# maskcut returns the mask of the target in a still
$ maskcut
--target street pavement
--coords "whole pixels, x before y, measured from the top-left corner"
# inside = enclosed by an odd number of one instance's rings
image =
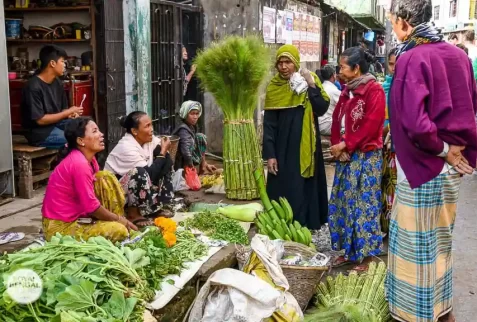
[[[477,175],[464,177],[461,187],[458,206],[456,223],[453,236],[454,240],[453,244],[454,266],[454,310],[457,322],[473,322],[477,321]]]

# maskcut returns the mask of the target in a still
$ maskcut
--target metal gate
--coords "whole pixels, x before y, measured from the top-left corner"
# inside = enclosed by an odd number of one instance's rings
[[[183,34],[184,26],[183,16],[187,19],[194,17],[199,23],[195,25],[200,26],[200,11],[198,6],[194,2],[184,1],[178,2],[159,0],[151,0],[150,9],[151,33],[151,73],[152,95],[152,117],[154,121],[154,129],[157,134],[170,134],[176,125],[177,121],[176,117],[183,99],[183,84],[184,78],[182,58]],[[200,33],[201,27],[194,30],[197,36],[195,42],[199,45],[201,38]],[[194,48],[194,54],[197,47]]]
[[[97,78],[97,116],[100,129],[107,129],[105,136],[107,147],[106,151],[102,153],[99,159],[104,161],[107,153],[111,151],[123,135],[123,130],[119,124],[119,118],[126,114],[125,74],[124,51],[124,41],[123,8],[121,0],[112,0],[108,1],[96,1],[96,17],[95,21],[96,39],[96,58],[97,64],[96,68]]]

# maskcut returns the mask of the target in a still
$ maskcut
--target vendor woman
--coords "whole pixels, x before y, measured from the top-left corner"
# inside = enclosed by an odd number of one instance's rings
[[[110,173],[106,171],[100,171],[95,157],[96,153],[104,150],[104,136],[99,130],[97,125],[90,118],[80,117],[69,122],[64,133],[68,146],[62,154],[62,160],[55,169],[49,179],[42,208],[43,224],[43,230],[47,241],[57,233],[64,235],[70,235],[78,239],[86,240],[91,237],[102,236],[114,242],[124,240],[128,235],[128,229],[137,230],[137,227],[124,217],[123,205],[125,200],[122,190],[116,178]]]
[[[270,198],[277,201],[281,197],[285,197],[291,205],[296,220],[310,229],[318,229],[327,222],[328,206],[326,177],[322,152],[320,134],[317,118],[325,114],[329,106],[329,99],[317,75],[306,70],[300,70],[300,56],[297,48],[292,45],[284,45],[278,50],[276,58],[276,67],[278,71],[267,87],[263,128],[263,156],[268,162],[268,170],[267,191]]]
[[[193,101],[185,101],[180,108],[180,116],[183,122],[173,131],[173,135],[177,135],[180,139],[178,152],[176,156],[175,165],[176,169],[188,167],[199,167],[199,174],[214,173],[217,169],[215,166],[207,164],[205,157],[207,146],[206,136],[201,133],[197,133],[197,123],[202,114],[202,106],[199,102]]]
[[[120,122],[122,127],[126,129],[126,133],[109,155],[106,161],[105,170],[110,171],[116,175],[127,196],[127,213],[132,222],[139,227],[150,226],[154,225],[153,221],[147,217],[153,218],[159,216],[171,217],[172,213],[166,209],[170,204],[174,196],[172,182],[172,161],[169,154],[170,141],[167,137],[160,139],[153,135],[152,119],[145,113],[138,110],[122,118]]]

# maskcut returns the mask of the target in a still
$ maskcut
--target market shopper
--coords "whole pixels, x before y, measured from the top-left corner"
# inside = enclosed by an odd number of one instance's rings
[[[456,215],[456,208],[461,180],[460,174],[471,174],[477,158],[477,135],[474,115],[477,110],[477,91],[471,64],[464,51],[443,41],[442,37],[430,23],[432,12],[431,2],[427,0],[394,0],[391,9],[391,22],[397,38],[402,42],[398,47],[396,68],[390,95],[391,131],[397,159],[398,179],[395,204],[393,208],[390,226],[387,289],[386,293],[392,315],[396,320],[425,322],[446,321],[456,321],[452,314],[453,304],[453,281],[452,236]]]
[[[145,113],[140,111],[135,111],[121,118],[121,126],[126,129],[126,133],[107,157],[105,169],[115,174],[119,180],[126,194],[127,206],[126,206],[128,218],[139,227],[155,225],[151,218],[160,216],[171,217],[173,213],[168,209],[174,196],[172,182],[172,170],[173,163],[169,154],[170,140],[165,137],[161,139],[153,135],[152,119]]]
[[[388,73],[385,78],[385,82],[383,83],[383,87],[386,97],[386,117],[383,134],[384,141],[383,154],[383,166],[382,189],[382,205],[381,228],[384,233],[388,233],[389,229],[389,222],[395,195],[395,189],[397,182],[397,171],[394,151],[391,140],[389,118],[389,93],[395,69],[397,47],[388,52]]]
[[[94,155],[104,150],[104,137],[95,123],[90,118],[80,117],[71,121],[65,128],[65,136],[68,146],[62,153],[62,160],[57,166],[51,175],[47,186],[42,208],[43,224],[43,231],[48,242],[57,232],[63,235],[70,235],[78,239],[86,240],[91,237],[102,236],[114,242],[124,240],[128,235],[128,229],[137,230],[137,227],[124,217],[123,205],[125,200],[123,192],[116,178],[110,172],[100,170]]]
[[[30,145],[51,148],[61,148],[67,143],[64,133],[65,126],[69,119],[79,116],[83,113],[83,108],[74,106],[68,108],[68,101],[63,84],[59,77],[63,76],[65,69],[65,60],[67,56],[66,52],[62,49],[53,45],[47,45],[42,48],[40,52],[41,69],[38,74],[31,77],[22,92],[21,110],[22,114],[22,125],[27,131],[25,136]]]
[[[207,163],[205,157],[205,153],[207,149],[207,140],[205,135],[201,133],[198,133],[197,126],[198,121],[202,114],[202,106],[199,102],[193,101],[186,101],[181,106],[179,115],[183,122],[171,133],[180,137],[179,145],[174,164],[176,169],[187,167],[199,167],[199,174],[214,173],[217,169],[216,167]]]
[[[385,95],[383,89],[374,76],[369,73],[367,52],[358,47],[353,47],[344,51],[340,57],[341,75],[347,81],[347,85],[341,96],[333,115],[331,142],[331,153],[337,161],[329,209],[329,224],[333,249],[338,251],[345,250],[344,256],[337,258],[334,265],[339,266],[348,262],[354,262],[360,264],[354,268],[359,271],[367,270],[367,265],[372,256],[376,256],[382,253],[382,237],[380,224],[381,202],[381,192],[383,133],[385,114]],[[344,131],[341,130],[344,122]]]
[[[268,166],[267,191],[270,198],[274,200],[284,197],[290,202],[296,220],[311,229],[318,229],[327,221],[328,203],[326,177],[320,139],[317,117],[324,115],[329,106],[329,98],[324,90],[318,77],[305,69],[300,69],[300,57],[297,47],[290,45],[284,45],[278,50],[276,58],[276,67],[278,71],[267,87],[263,125],[263,157],[267,160]]]
[[[336,70],[334,66],[330,65],[325,65],[321,70],[321,76],[323,80],[323,87],[325,91],[330,99],[330,103],[327,112],[323,116],[318,118],[320,132],[322,135],[329,136],[331,135],[332,116],[341,94],[341,92],[335,84],[336,80]]]

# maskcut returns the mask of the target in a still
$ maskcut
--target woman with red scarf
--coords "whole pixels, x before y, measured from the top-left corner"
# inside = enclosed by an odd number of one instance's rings
[[[339,266],[348,262],[354,262],[362,265],[355,266],[355,270],[362,271],[367,270],[367,260],[382,253],[383,240],[380,223],[381,203],[381,185],[383,156],[382,152],[383,144],[383,129],[385,117],[385,95],[382,87],[369,72],[368,55],[362,48],[353,47],[344,51],[340,59],[340,74],[347,82],[333,115],[331,134],[331,152],[337,161],[335,175],[329,207],[329,223],[333,250],[337,251],[344,250],[346,255],[337,259],[333,265]]]

